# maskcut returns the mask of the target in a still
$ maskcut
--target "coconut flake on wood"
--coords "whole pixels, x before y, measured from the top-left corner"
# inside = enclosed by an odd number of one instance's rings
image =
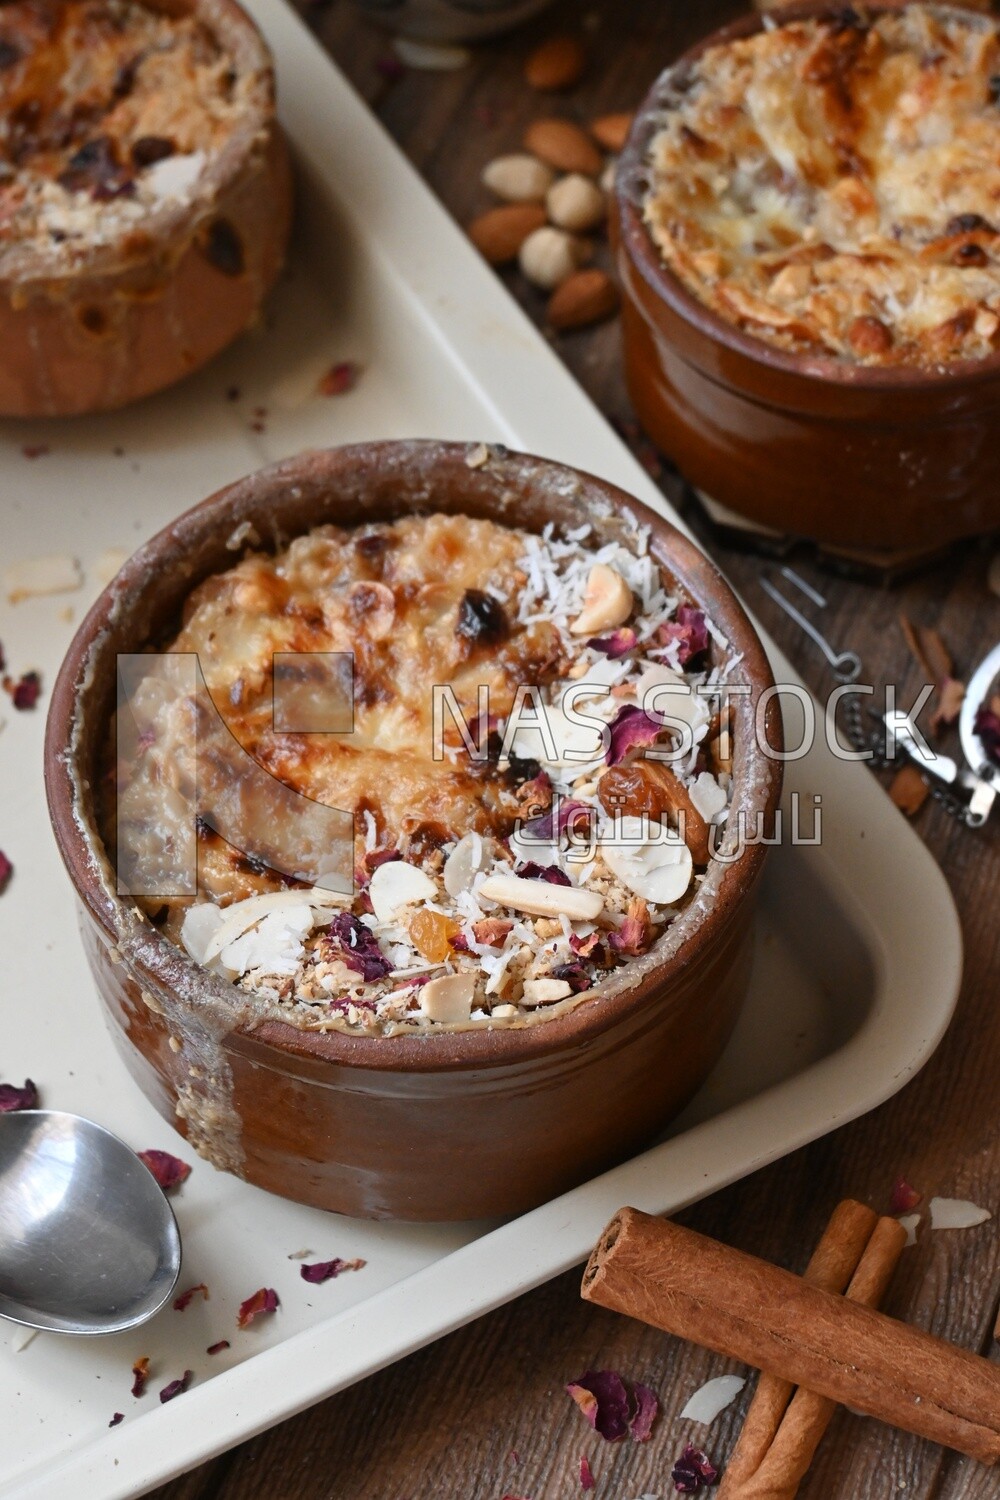
[[[966,1229],[979,1226],[992,1218],[991,1212],[967,1200],[938,1197],[930,1199],[929,1208],[931,1229]]]
[[[918,1213],[898,1216],[898,1222],[904,1229],[906,1233],[904,1248],[916,1246],[917,1242],[917,1229],[921,1221],[922,1214]]]
[[[680,1413],[680,1418],[706,1424],[713,1422],[739,1395],[746,1383],[746,1378],[735,1375],[723,1375],[709,1380],[693,1393]]]

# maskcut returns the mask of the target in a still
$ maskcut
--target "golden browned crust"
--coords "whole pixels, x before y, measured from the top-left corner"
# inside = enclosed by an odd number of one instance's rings
[[[849,10],[833,19],[793,21],[708,49],[676,84],[650,148],[651,182],[645,201],[646,222],[667,264],[705,304],[742,329],[786,350],[824,353],[871,365],[938,365],[990,355],[1000,338],[1000,112],[997,94],[1000,54],[996,22],[944,7],[916,5],[866,18]]]

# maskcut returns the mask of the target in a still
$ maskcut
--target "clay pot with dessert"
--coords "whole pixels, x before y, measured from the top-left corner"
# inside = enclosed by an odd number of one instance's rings
[[[14,0],[0,8],[0,324],[0,416],[16,417],[66,416],[115,408],[162,389],[201,367],[255,321],[285,257],[291,218],[291,177],[287,148],[275,118],[273,69],[267,47],[253,22],[234,0],[181,0],[176,6],[136,0]]]
[[[561,465],[479,444],[383,442],[300,455],[230,485],[181,517],[138,551],[92,608],[71,646],[53,691],[47,731],[46,780],[54,831],[79,903],[84,948],[116,1047],[140,1088],[208,1161],[270,1191],[344,1214],[419,1220],[467,1219],[518,1214],[622,1160],[655,1137],[701,1086],[729,1038],[749,985],[755,902],[767,848],[740,833],[772,827],[782,770],[761,741],[781,748],[780,715],[765,654],[744,612],[714,566],[667,521],[611,484]],[[455,538],[510,528],[539,539],[550,524],[559,535],[592,537],[594,548],[640,534],[648,539],[647,595],[680,595],[705,633],[693,642],[678,625],[663,635],[698,650],[706,678],[725,658],[734,685],[731,761],[729,812],[719,856],[700,865],[688,896],[654,940],[594,971],[593,982],[540,1018],[521,1006],[452,995],[459,973],[418,990],[397,1026],[365,1033],[322,1008],[304,1025],[280,1005],[193,958],[144,906],[119,893],[97,800],[106,779],[118,656],[172,640],[228,589],[268,578],[277,620],[287,627],[288,552],[277,576],[270,555],[307,537],[306,560],[340,549],[409,609],[431,607],[443,584],[422,591],[410,568],[393,574],[385,559],[386,527],[414,530],[426,516],[434,546],[420,556],[446,560],[442,577],[482,564],[474,546],[457,552]],[[624,933],[623,914],[594,916],[610,897],[515,875],[510,865],[475,888],[492,891],[501,908],[476,930],[483,953],[526,919],[553,944],[562,941],[559,911]],[[503,630],[496,595],[500,569],[459,609],[460,640],[426,628],[425,638],[456,654],[456,678],[477,662],[494,682],[531,627],[516,623],[513,594]],[[369,952],[387,893],[416,874],[397,851],[375,857],[358,807],[356,848],[367,863],[368,925],[344,912],[330,923],[328,942],[349,958],[355,940]],[[433,962],[443,959],[461,922],[447,918],[438,847],[458,829],[405,850],[409,862],[425,857],[438,891],[408,931]],[[372,639],[383,653],[397,644],[384,625],[386,599],[352,584],[362,668]],[[660,775],[644,789],[628,781],[626,809],[672,817]],[[527,761],[517,759],[524,802],[551,812],[551,786]],[[495,800],[483,833],[503,842],[496,819],[510,774],[490,761],[482,773]],[[392,762],[370,752],[370,805],[391,795]],[[616,714],[611,735],[648,729],[635,706]],[[609,612],[608,595],[594,588],[584,609]],[[302,608],[294,628],[319,629],[315,612]],[[267,590],[246,597],[259,624]],[[392,629],[400,633],[412,617],[401,605]],[[605,681],[625,677],[608,653]],[[536,984],[531,1003],[545,1003],[554,992]],[[351,775],[368,776],[362,749]],[[707,735],[697,764],[716,751]],[[594,944],[584,940],[577,976]],[[442,824],[454,815],[440,802]]]

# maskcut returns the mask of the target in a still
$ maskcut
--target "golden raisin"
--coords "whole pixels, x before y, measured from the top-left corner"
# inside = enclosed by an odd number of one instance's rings
[[[411,941],[424,958],[431,962],[442,962],[451,954],[450,939],[460,932],[460,924],[442,913],[427,909],[420,909],[414,913],[409,922],[408,930]]]

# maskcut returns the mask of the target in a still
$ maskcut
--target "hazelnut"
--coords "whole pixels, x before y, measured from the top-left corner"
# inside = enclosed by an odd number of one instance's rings
[[[554,174],[550,168],[533,156],[526,153],[513,153],[493,159],[483,170],[481,179],[484,185],[498,197],[508,202],[539,202],[543,200],[554,179]]]
[[[520,247],[519,262],[522,273],[534,285],[545,291],[552,291],[570,276],[589,257],[590,246],[561,229],[545,225],[531,233]]]
[[[606,212],[605,198],[600,188],[589,178],[580,173],[572,173],[556,181],[546,195],[546,206],[552,225],[575,233],[595,228],[604,220]]]
[[[569,627],[574,635],[589,635],[601,630],[614,628],[626,622],[632,612],[634,605],[632,592],[623,578],[616,570],[605,564],[599,563],[590,570],[585,592],[583,609]]]

